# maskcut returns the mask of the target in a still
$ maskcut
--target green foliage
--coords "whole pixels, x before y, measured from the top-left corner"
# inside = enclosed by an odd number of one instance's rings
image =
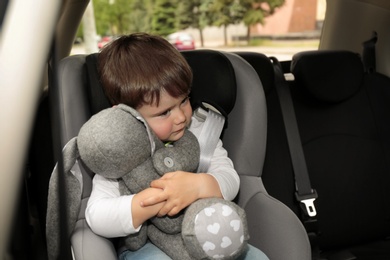
[[[193,22],[194,17],[193,12],[193,1],[180,1],[177,6],[175,26],[177,28],[180,30],[185,29],[191,26]]]
[[[109,2],[109,0],[93,0],[95,19],[96,29],[98,34],[101,35],[112,34],[111,30],[111,26],[115,23],[115,19],[114,21],[116,15],[112,9],[112,5]]]
[[[213,25],[214,16],[213,9],[213,5],[215,1],[216,0],[201,0],[201,2],[199,8],[199,28],[205,28],[206,26]]]
[[[130,7],[131,13],[129,24],[129,31],[132,32],[146,32],[150,33],[152,30],[151,23],[152,25],[152,14],[154,1],[152,0],[132,0],[131,9]]]
[[[237,24],[242,22],[249,27],[258,23],[263,24],[266,17],[274,13],[277,8],[283,5],[286,0],[93,0],[96,22],[97,33],[101,35],[108,35],[125,34],[135,32],[148,32],[164,36],[177,31],[186,29],[190,27],[197,28],[201,31],[208,26],[221,26],[226,27],[232,24]]]
[[[177,0],[156,0],[153,10],[152,25],[152,33],[163,36],[167,36],[167,35],[176,31],[175,22],[175,15],[177,7]]]
[[[285,0],[239,0],[243,10],[245,10],[243,15],[242,20],[246,26],[249,26],[254,25],[260,23],[260,24],[264,24],[264,18],[268,16],[273,14],[277,8],[282,6],[284,4]]]

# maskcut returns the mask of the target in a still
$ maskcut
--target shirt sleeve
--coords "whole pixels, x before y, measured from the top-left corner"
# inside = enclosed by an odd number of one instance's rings
[[[217,181],[219,185],[223,198],[227,200],[233,200],[237,196],[239,189],[240,184],[240,180],[238,175],[235,169],[232,160],[228,156],[226,149],[224,148],[221,140],[219,140],[212,156],[209,168],[207,173],[213,176]],[[192,121],[189,130],[194,133],[197,138],[199,138],[203,124],[203,122],[200,122],[196,117],[192,117]]]
[[[135,229],[132,221],[131,204],[134,195],[120,196],[118,181],[107,179],[99,175],[95,175],[93,179],[93,185],[92,192],[87,205],[86,214],[86,221],[94,233],[108,238],[125,236],[130,234],[138,232],[141,227]]]
[[[232,201],[237,195],[239,190],[240,180],[238,175],[234,167],[233,163],[229,157],[227,151],[223,148],[221,139],[219,140],[213,156],[208,170],[208,174],[212,175],[217,181],[224,199]]]

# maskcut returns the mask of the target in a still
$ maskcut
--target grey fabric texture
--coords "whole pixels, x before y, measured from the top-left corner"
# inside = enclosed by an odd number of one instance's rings
[[[80,155],[84,163],[94,172],[108,178],[119,178],[124,176],[131,170],[135,168],[151,156],[151,151],[145,147],[150,147],[150,142],[144,124],[133,116],[132,112],[137,115],[135,109],[133,112],[130,108],[120,104],[119,106],[103,110],[93,116],[82,126],[78,135],[78,143]],[[139,147],[144,149],[137,149]]]
[[[64,158],[63,165],[64,171],[65,198],[67,210],[66,209],[67,214],[66,218],[67,222],[67,236],[69,238],[75,226],[79,212],[81,203],[81,185],[77,178],[71,173],[72,166],[74,166],[79,155],[77,147],[76,138],[72,138],[64,148],[63,153]],[[54,169],[50,179],[49,185],[46,224],[46,228],[47,250],[49,259],[56,259],[59,257],[60,243],[60,213],[58,181],[60,172],[57,166]]]
[[[166,234],[156,227],[151,224],[148,228],[148,236],[153,244],[154,244],[158,247],[170,257],[174,260],[183,260],[202,259],[199,257],[191,256],[187,250],[182,250],[186,247],[180,233],[174,234]],[[196,244],[191,246],[197,246]]]

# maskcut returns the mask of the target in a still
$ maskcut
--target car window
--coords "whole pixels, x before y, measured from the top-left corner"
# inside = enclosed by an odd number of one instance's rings
[[[245,25],[245,19],[233,21],[234,12],[222,8],[215,14],[222,20],[211,22],[202,18],[202,12],[198,10],[196,18],[207,24],[201,30],[195,26],[191,26],[183,22],[179,28],[175,25],[181,20],[180,11],[172,14],[176,18],[176,23],[170,26],[164,25],[164,32],[172,32],[164,35],[161,28],[160,35],[166,36],[167,40],[173,44],[178,40],[185,42],[194,40],[195,49],[213,49],[227,51],[253,51],[276,57],[280,60],[290,60],[293,54],[301,51],[318,49],[321,32],[326,9],[326,0],[306,1],[283,0],[274,5],[271,13],[267,12],[272,7],[265,7],[262,13],[263,17],[257,23],[249,26]],[[150,13],[144,8],[137,8],[132,6],[127,13],[137,16],[142,14],[143,19],[135,21],[131,19],[122,21],[132,23],[132,25],[121,31],[118,30],[120,24],[118,20],[118,26],[113,26],[114,20],[119,18],[107,19],[107,15],[104,11],[121,3],[115,2],[111,5],[103,5],[103,1],[94,1],[93,5],[95,17],[96,33],[102,37],[107,34],[125,34],[138,31],[154,32],[150,24],[155,16],[158,3],[156,2],[154,7],[155,11]],[[85,53],[85,49],[82,44],[78,44],[72,49],[72,54]],[[160,7],[162,16],[172,6]],[[178,3],[178,11],[183,7]],[[229,20],[226,24],[220,21],[224,20]],[[100,42],[99,49],[105,44]],[[259,8],[254,11],[260,14]],[[119,8],[122,12],[124,14],[123,8]]]

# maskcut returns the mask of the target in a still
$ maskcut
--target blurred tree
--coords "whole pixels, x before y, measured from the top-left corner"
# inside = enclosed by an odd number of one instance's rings
[[[121,34],[127,34],[129,33],[129,29],[130,19],[132,11],[131,6],[132,8],[132,0],[110,0],[111,6],[112,9],[114,14],[114,18],[113,22],[111,26],[111,31],[112,35]]]
[[[98,35],[108,35],[125,34],[133,32],[147,32],[165,36],[178,30],[183,30],[190,27],[199,29],[200,34],[201,46],[204,46],[203,30],[208,26],[213,26],[223,27],[225,46],[227,43],[227,35],[226,30],[229,25],[243,22],[247,28],[247,39],[249,42],[250,36],[250,27],[258,23],[263,24],[265,17],[273,14],[277,8],[283,5],[286,0],[187,0],[183,1],[177,0],[93,0],[96,22],[96,27]]]
[[[216,0],[189,0],[187,1],[180,1],[178,4],[178,8],[176,14],[176,26],[178,30],[186,29],[190,27],[198,29],[199,31],[201,46],[204,47],[204,41],[203,30],[208,26],[213,25],[213,12],[212,7],[215,1]]]
[[[210,10],[213,15],[212,16],[212,24],[219,27],[223,27],[224,43],[226,46],[227,44],[227,28],[230,24],[234,24],[235,20],[233,17],[232,7],[234,3],[234,0],[215,0],[211,6],[210,4]]]
[[[114,28],[116,27],[115,22],[116,24],[116,16],[115,11],[113,6],[115,3],[114,1],[106,0],[93,0],[94,10],[95,14],[96,28],[98,34],[101,35],[113,35],[114,33]]]
[[[155,0],[132,0],[131,7],[131,13],[129,27],[130,32],[146,32],[150,33],[152,30],[152,25],[151,27],[152,22],[153,12],[153,7]]]
[[[200,3],[198,15],[199,16],[198,25],[199,30],[202,32],[201,36],[202,48],[203,46],[203,30],[208,26],[214,25],[213,24],[213,20],[214,14],[212,10],[212,7],[215,0],[201,0]]]
[[[179,30],[183,30],[191,27],[199,29],[200,39],[201,44],[202,48],[204,45],[203,32],[204,26],[201,26],[200,21],[200,7],[202,0],[190,0],[186,1],[179,1],[176,14],[176,28]]]
[[[271,15],[275,12],[277,8],[281,7],[285,2],[285,0],[239,0],[243,13],[242,19],[243,23],[247,26],[247,40],[249,43],[250,37],[250,27],[256,24],[260,24],[264,25],[265,21],[264,20],[266,17]]]
[[[100,35],[111,35],[124,34],[129,33],[130,30],[129,25],[131,20],[132,6],[133,0],[93,0],[94,5],[97,33]]]
[[[186,28],[192,27],[197,25],[197,16],[195,11],[196,9],[199,5],[200,0],[189,0],[187,1],[179,1],[177,6],[176,15],[176,28],[179,30],[188,29]]]
[[[152,33],[163,36],[166,36],[176,31],[175,15],[176,11],[178,5],[177,0],[156,0],[154,6],[152,16]]]

